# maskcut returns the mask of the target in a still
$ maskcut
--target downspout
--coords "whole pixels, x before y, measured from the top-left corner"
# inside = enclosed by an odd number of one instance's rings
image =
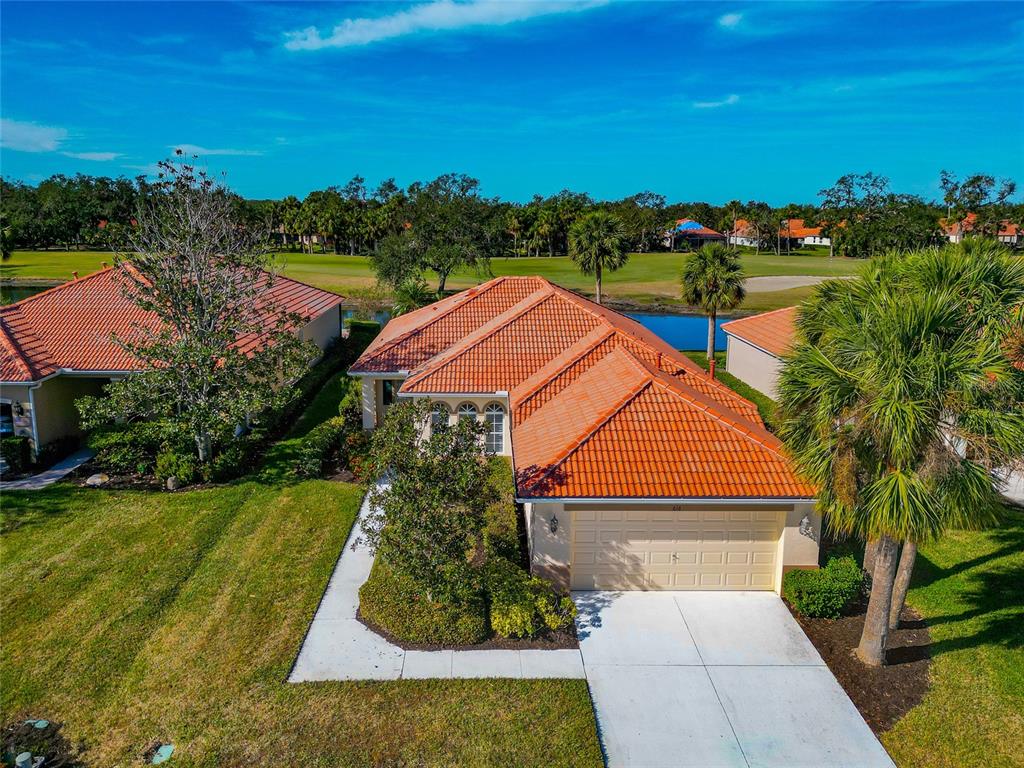
[[[29,401],[31,413],[32,436],[33,444],[33,458],[38,457],[40,448],[36,409],[34,401],[34,391],[41,386],[41,383],[34,383],[29,388]]]

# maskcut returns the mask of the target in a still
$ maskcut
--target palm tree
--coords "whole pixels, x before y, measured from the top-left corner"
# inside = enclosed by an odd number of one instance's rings
[[[715,334],[717,314],[723,310],[733,309],[741,303],[745,297],[744,281],[745,277],[737,253],[721,243],[706,243],[686,259],[682,277],[682,300],[691,306],[699,306],[708,316],[708,330],[707,353],[710,372],[714,375]]]
[[[596,275],[596,300],[599,305],[602,301],[602,275],[604,271],[614,271],[624,266],[628,259],[625,247],[625,237],[621,221],[613,215],[603,211],[595,211],[575,221],[569,231],[569,254],[584,275]]]
[[[818,505],[834,533],[863,537],[876,551],[869,604],[857,656],[872,667],[884,664],[888,630],[898,619],[919,545],[954,527],[980,527],[997,521],[1003,508],[994,471],[1024,456],[1024,375],[1004,351],[1011,316],[1024,302],[1024,263],[1000,248],[953,247],[875,257],[854,280],[826,282],[800,310],[797,341],[780,374],[779,389],[782,421],[779,432],[802,475],[819,487]],[[900,541],[905,543],[897,580],[897,560]]]

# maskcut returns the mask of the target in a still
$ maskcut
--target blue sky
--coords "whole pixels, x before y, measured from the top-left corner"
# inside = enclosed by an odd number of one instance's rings
[[[135,176],[181,145],[194,149],[239,192],[252,197],[302,195],[361,173],[372,184],[392,175],[401,184],[455,170],[479,177],[486,193],[515,201],[568,188],[611,199],[649,188],[674,200],[764,199],[776,204],[814,200],[817,191],[844,173],[870,170],[889,176],[895,190],[935,197],[940,169],[1010,176],[1024,184],[1024,4],[701,2],[459,2],[436,0],[424,3],[275,4],[267,3],[4,3],[0,5],[1,169],[5,177],[36,181],[55,172]]]

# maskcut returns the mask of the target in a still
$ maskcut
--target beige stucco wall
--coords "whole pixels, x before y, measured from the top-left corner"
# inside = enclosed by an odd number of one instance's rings
[[[298,331],[299,338],[305,341],[312,341],[323,351],[329,344],[341,334],[341,321],[340,306],[334,306],[313,319]]]
[[[42,382],[35,388],[17,385],[0,387],[0,398],[20,407],[23,415],[15,415],[15,433],[32,438],[34,449],[38,449],[59,438],[81,434],[78,412],[75,406],[75,400],[86,395],[102,395],[102,387],[109,382],[110,378],[78,377],[60,375]]]
[[[569,588],[571,572],[573,509],[589,505],[554,503],[528,503],[524,504],[530,553],[531,571],[550,580],[563,589]],[[814,504],[801,502],[790,505],[780,505],[781,529],[776,560],[776,571],[773,588],[780,593],[782,575],[791,568],[817,568],[821,527],[821,518],[814,510]],[[809,517],[811,536],[800,533],[800,523],[805,514]],[[558,519],[557,531],[552,533],[549,526],[553,515]],[[751,509],[750,505],[736,504],[725,509]],[[700,502],[692,502],[690,506],[701,508]],[[655,505],[644,505],[643,509],[650,509]],[[632,506],[625,502],[621,507],[626,508]]]
[[[731,335],[727,335],[726,371],[773,399],[777,399],[777,389],[776,385],[782,362],[776,357],[750,344]]]
[[[465,403],[472,403],[477,409],[477,418],[479,422],[484,423],[484,408],[493,403],[499,403],[505,410],[503,437],[503,450],[496,455],[511,456],[511,418],[509,412],[508,399],[506,395],[484,395],[480,396],[430,396],[431,403],[443,403],[449,410],[449,423],[454,423],[459,406]],[[372,429],[379,425],[385,410],[383,402],[383,385],[384,379],[378,378],[363,377],[361,381],[362,393],[362,420],[364,429]],[[394,381],[397,389],[403,380],[397,377]]]

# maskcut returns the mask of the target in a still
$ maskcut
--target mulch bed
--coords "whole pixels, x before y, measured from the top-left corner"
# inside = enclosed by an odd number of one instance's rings
[[[549,631],[535,638],[504,638],[496,636],[477,644],[466,645],[411,643],[397,638],[385,630],[365,620],[357,610],[357,618],[363,625],[389,642],[405,650],[435,651],[440,650],[542,650],[575,649],[579,648],[574,623],[565,629],[554,632]]]
[[[0,759],[4,760],[4,765],[13,765],[16,755],[26,751],[31,752],[34,757],[44,756],[43,768],[84,768],[80,756],[85,750],[84,743],[72,744],[63,733],[63,724],[50,721],[42,728],[36,728],[34,718],[16,720],[4,726],[0,734]]]
[[[792,613],[876,736],[888,730],[911,709],[921,702],[929,687],[930,634],[925,622],[913,609],[904,608],[900,629],[889,634],[887,666],[875,668],[862,664],[855,654],[864,624],[864,611],[835,620],[805,618]]]

